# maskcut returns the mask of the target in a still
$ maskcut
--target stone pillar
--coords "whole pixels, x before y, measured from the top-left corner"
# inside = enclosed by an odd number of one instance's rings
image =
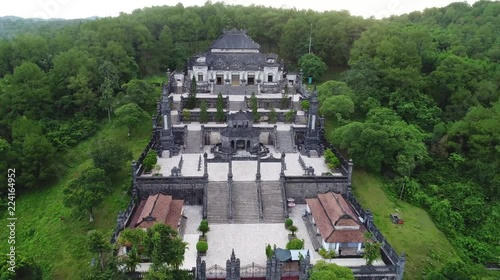
[[[132,179],[133,185],[135,188],[136,176],[138,166],[136,165],[138,165],[136,161],[134,159],[131,164],[132,170]]]
[[[206,152],[205,152],[203,156],[204,158],[204,175],[203,175],[207,180],[208,176],[208,156]]]
[[[257,167],[256,180],[259,181],[261,180],[261,161],[260,154],[258,154],[257,157]]]
[[[227,260],[226,265],[226,280],[240,280],[240,259],[235,257],[234,250],[233,248],[230,260]]]
[[[311,266],[310,263],[310,255],[308,250],[307,253],[305,257],[301,260],[300,259],[299,270],[299,280],[307,280],[309,277],[309,270]]]
[[[351,186],[352,180],[353,164],[353,163],[352,159],[349,159],[348,164],[348,186]]]
[[[199,280],[207,280],[206,271],[206,263],[204,259],[201,264],[201,272],[200,270],[201,274]]]
[[[396,279],[398,280],[402,280],[405,268],[405,264],[406,260],[405,253],[403,252],[397,263],[396,271],[397,273]]]
[[[367,228],[370,228],[372,223],[373,223],[373,216],[370,210],[368,209],[366,209],[365,220],[365,224]]]
[[[228,180],[232,180],[233,176],[232,169],[232,155],[229,156],[228,167]]]
[[[286,169],[285,162],[285,156],[286,156],[284,152],[282,152],[281,155],[281,171],[280,176],[285,176],[284,170]]]

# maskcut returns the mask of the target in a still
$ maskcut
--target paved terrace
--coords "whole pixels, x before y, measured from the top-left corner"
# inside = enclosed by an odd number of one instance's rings
[[[164,176],[171,176],[171,170],[174,166],[178,166],[181,156],[183,157],[182,176],[203,176],[204,168],[202,153],[196,154],[182,154],[170,158],[166,157],[158,158],[158,163],[162,169],[158,172]],[[233,181],[254,181],[257,170],[257,161],[243,161],[233,160],[232,165]],[[285,157],[286,168],[285,173],[286,176],[301,176],[305,174],[298,160],[299,153],[287,153]],[[275,181],[279,180],[279,175],[281,171],[281,163],[275,163],[261,162],[261,179],[264,181]],[[209,181],[227,181],[228,163],[208,163]],[[329,172],[328,168],[324,162],[324,158],[309,158],[303,155],[302,158],[306,166],[312,166],[315,170],[315,175],[320,175],[324,172]],[[273,146],[267,146],[275,158],[280,158],[281,154],[276,152]],[[209,152],[211,146],[205,146],[204,150]],[[200,155],[202,160],[199,171],[198,170]],[[214,154],[209,154],[209,158],[213,158]],[[145,176],[152,176],[150,175],[142,175]]]
[[[251,96],[251,92],[246,92],[249,94],[239,94],[235,95],[233,94],[229,94],[229,95],[222,92],[222,95],[225,99],[225,97],[229,96],[229,101],[244,101],[245,96],[248,98],[252,97]],[[280,99],[282,98],[282,94],[278,93],[271,94],[267,93],[263,93],[265,94],[256,94],[257,99],[258,98],[269,98]],[[197,99],[212,99],[217,97],[218,93],[214,94],[202,93],[197,93],[196,96]],[[173,97],[173,101],[176,102],[180,102],[182,96],[187,99],[189,95],[188,93],[178,94],[172,93],[171,96]],[[300,100],[300,94],[293,94],[289,96],[291,96],[293,102],[299,102]]]
[[[240,258],[242,266],[253,263],[261,265],[266,264],[265,245],[270,244],[282,248],[286,247],[289,232],[285,230],[283,222],[278,224],[210,224],[210,230],[207,234],[209,248],[205,257],[201,258],[206,261],[207,268],[217,264],[225,268],[226,261],[230,256],[233,248],[237,257]],[[201,220],[202,210],[201,206],[184,206],[185,216],[188,217],[184,238],[184,242],[188,242],[188,249],[185,254],[184,269],[190,269],[196,265],[196,244],[198,240],[199,233],[197,228]],[[304,239],[305,243],[305,249],[309,249],[311,253],[311,263],[314,264],[323,258],[316,252],[315,252],[303,221],[301,217],[305,211],[305,204],[300,204],[295,207],[290,209],[290,217],[299,229],[296,234],[298,239]],[[339,259],[326,260],[330,263],[335,263],[342,266],[361,266],[366,264],[365,260],[361,258],[343,258]],[[385,265],[381,260],[377,260],[373,265],[380,266]]]

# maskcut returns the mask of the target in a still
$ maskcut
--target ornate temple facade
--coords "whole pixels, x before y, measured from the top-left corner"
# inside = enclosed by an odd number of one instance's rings
[[[214,84],[215,85],[230,85],[234,86],[247,85],[276,85],[283,79],[283,64],[278,61],[278,56],[274,54],[266,54],[260,52],[260,45],[253,41],[244,30],[232,30],[223,32],[223,35],[213,42],[210,48],[207,52],[192,57],[188,62],[188,69],[187,73],[189,78],[195,77],[199,86]]]

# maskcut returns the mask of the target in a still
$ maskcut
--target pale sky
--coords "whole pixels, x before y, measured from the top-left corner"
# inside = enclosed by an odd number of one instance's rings
[[[91,0],[1,0],[0,5],[0,16],[12,15],[27,18],[64,18],[68,19],[83,18],[94,16],[104,17],[111,16],[116,16],[121,12],[129,13],[135,9],[146,7],[168,5],[174,5],[180,2],[185,6],[203,5],[207,0]],[[249,5],[251,4],[278,7],[304,9],[310,9],[319,11],[332,10],[348,10],[353,15],[368,17],[373,16],[377,18],[382,18],[394,14],[402,14],[418,10],[422,10],[428,7],[441,7],[460,0],[346,0],[276,0],[272,1],[266,0],[225,0],[225,4],[240,5]],[[462,0],[462,2],[474,3],[477,0]],[[218,2],[215,0],[211,2]]]

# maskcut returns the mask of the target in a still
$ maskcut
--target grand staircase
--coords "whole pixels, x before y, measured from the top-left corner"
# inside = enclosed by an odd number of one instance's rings
[[[246,224],[255,224],[259,223],[258,196],[257,198],[257,187],[255,182],[244,182],[235,181],[233,184],[233,223]]]
[[[281,190],[281,185],[279,181],[263,181],[262,184],[263,213],[264,223],[283,223],[285,218],[283,207],[283,200]]]
[[[201,131],[199,130],[189,130],[186,139],[186,148],[183,153],[200,153],[201,141]]]
[[[208,211],[207,215],[209,223],[220,224],[227,224],[228,222],[229,207],[228,206],[229,201],[228,188],[227,182],[209,182],[207,187],[208,187],[208,202]]]
[[[290,153],[294,152],[292,139],[292,135],[290,131],[282,131],[278,130],[277,133],[277,140],[279,147],[279,151],[281,152]]]

